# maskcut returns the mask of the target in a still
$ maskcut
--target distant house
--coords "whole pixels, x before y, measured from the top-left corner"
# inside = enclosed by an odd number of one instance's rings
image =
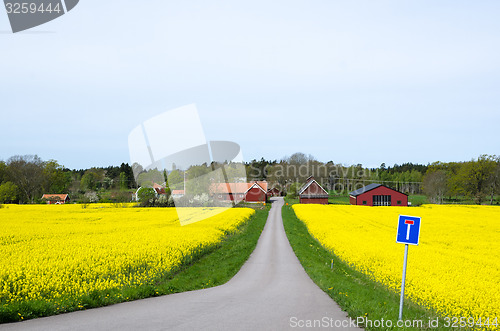
[[[165,186],[159,185],[161,184],[153,183],[153,188],[155,191],[157,195],[167,194],[166,193]]]
[[[258,181],[250,183],[213,183],[210,187],[210,193],[214,200],[230,202],[234,201],[235,202],[245,201],[248,202],[265,202],[267,198],[267,182],[263,181]]]
[[[64,204],[69,202],[70,200],[69,195],[67,194],[43,194],[42,199],[43,200],[45,200],[47,204]]]
[[[301,204],[328,204],[328,192],[315,180],[313,176],[310,176],[306,181],[306,182],[299,191],[299,200]]]
[[[349,193],[350,195],[350,204],[353,205],[380,206],[408,206],[408,195],[405,194],[381,184],[373,183],[368,185]]]
[[[154,182],[152,187],[149,187],[145,186],[145,188],[153,188],[155,192],[155,196],[157,197],[161,195],[165,195],[166,193],[165,186],[155,183]],[[140,186],[136,191],[134,195],[134,199],[135,201],[139,201],[138,195],[139,190],[140,190],[144,187]]]
[[[180,198],[184,196],[185,195],[185,191],[183,190],[172,190],[172,197],[175,198]]]
[[[272,197],[281,196],[281,190],[277,187],[276,186],[274,187],[273,188],[268,190],[267,193],[268,197]]]

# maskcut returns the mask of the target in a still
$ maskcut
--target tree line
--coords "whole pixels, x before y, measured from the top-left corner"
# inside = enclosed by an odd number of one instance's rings
[[[388,166],[383,162],[378,168],[368,168],[361,165],[345,165],[331,161],[324,163],[317,160],[311,155],[307,155],[303,153],[297,153],[279,160],[269,161],[264,159],[247,162],[247,177],[251,180],[266,180],[271,183],[275,183],[288,193],[296,194],[307,178],[312,175],[330,194],[347,195],[352,191],[371,183],[380,183],[407,194],[425,194],[431,203],[450,203],[463,202],[465,198],[477,204],[488,202],[489,204],[500,203],[496,200],[500,194],[500,156],[492,155],[482,155],[470,161],[460,162],[435,162],[427,165],[410,163],[404,163],[400,165]]]
[[[490,155],[482,155],[475,159],[465,162],[436,162],[429,165],[423,180],[423,186],[426,194],[432,203],[454,202],[453,197],[460,196],[464,196],[469,198],[477,204],[487,203],[494,204],[496,196],[500,194],[500,156]]]
[[[209,181],[216,182],[227,180],[234,181],[269,181],[270,187],[277,186],[285,193],[296,194],[308,177],[313,176],[330,194],[343,195],[371,183],[380,183],[407,194],[425,194],[431,203],[442,203],[457,202],[457,197],[465,197],[479,204],[486,202],[494,204],[500,192],[500,157],[493,155],[482,155],[476,159],[464,162],[435,162],[427,165],[408,163],[390,166],[383,163],[377,168],[368,168],[361,165],[345,165],[331,161],[325,163],[317,160],[311,155],[296,153],[278,160],[253,160],[242,165],[231,165],[224,167],[224,173],[215,171],[224,164],[216,164],[193,166],[185,171],[176,168],[169,172],[156,170],[140,171],[136,182],[132,165],[123,162],[120,166],[96,167],[88,169],[72,170],[65,167],[54,160],[45,161],[35,155],[14,156],[5,161],[0,161],[0,203],[39,203],[43,194],[70,194],[72,201],[81,202],[96,202],[101,201],[126,202],[131,200],[133,192],[140,186],[151,187],[154,182],[165,185],[167,191],[179,189],[192,193],[206,191],[205,187],[190,187],[190,179],[206,177],[207,183],[196,181],[197,185],[209,185]],[[222,178],[209,178],[209,173],[217,173]]]
[[[40,203],[43,194],[69,194],[73,201],[94,202],[107,200],[122,201],[130,201],[129,189],[136,187],[132,169],[127,163],[122,163],[119,167],[95,168],[76,170],[70,170],[54,160],[45,161],[36,155],[16,155],[5,161],[0,161],[0,203]]]

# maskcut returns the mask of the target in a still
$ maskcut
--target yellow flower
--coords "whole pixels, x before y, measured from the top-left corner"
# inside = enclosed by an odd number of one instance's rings
[[[256,211],[248,208],[235,208],[222,212],[213,207],[213,217],[181,227],[175,208],[117,208],[110,204],[95,204],[83,209],[78,205],[15,205],[0,209],[0,245],[2,249],[0,256],[0,305],[32,300],[41,300],[57,304],[61,298],[72,298],[76,300],[88,293],[144,284],[155,284],[159,277],[177,268],[192,256],[201,254],[221,241],[228,232],[234,231]],[[187,212],[195,214],[198,209],[190,208]],[[85,308],[80,303],[77,308]]]
[[[408,260],[405,294],[419,304],[436,310],[446,316],[493,320],[500,315],[500,253],[500,208],[493,206],[427,205],[412,208],[404,207],[387,207],[300,205],[292,205],[296,214],[306,225],[310,233],[326,248],[330,250],[345,262],[396,292],[400,292],[404,246],[396,243],[398,214],[418,216],[422,217],[420,241],[419,246],[410,246]]]

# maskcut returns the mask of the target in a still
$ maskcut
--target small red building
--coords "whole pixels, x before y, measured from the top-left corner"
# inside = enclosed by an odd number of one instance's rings
[[[268,197],[277,197],[281,196],[281,190],[277,187],[273,187],[273,188],[268,190],[267,193]]]
[[[306,182],[299,191],[299,199],[301,204],[328,204],[328,192],[323,188],[321,186],[314,178],[315,177],[310,176],[306,181]]]
[[[373,183],[356,190],[350,193],[350,204],[353,205],[380,206],[408,206],[408,195],[393,189],[381,184]]]
[[[42,200],[46,201],[47,204],[63,204],[68,203],[70,199],[68,194],[43,194],[42,199]]]

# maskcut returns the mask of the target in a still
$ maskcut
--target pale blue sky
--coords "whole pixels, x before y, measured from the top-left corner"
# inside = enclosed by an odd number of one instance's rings
[[[197,105],[208,140],[230,140],[241,144],[245,160],[256,158],[276,159],[300,151],[324,161],[371,166],[408,162],[459,161],[475,158],[481,154],[500,154],[500,59],[500,1],[304,1],[178,1],[80,0],[79,5],[61,18],[22,33],[12,34],[5,11],[0,11],[0,97],[1,101],[0,160],[16,154],[37,154],[44,159],[55,159],[69,168],[116,165],[129,161],[127,139],[130,131],[144,121],[167,110],[193,103]]]

